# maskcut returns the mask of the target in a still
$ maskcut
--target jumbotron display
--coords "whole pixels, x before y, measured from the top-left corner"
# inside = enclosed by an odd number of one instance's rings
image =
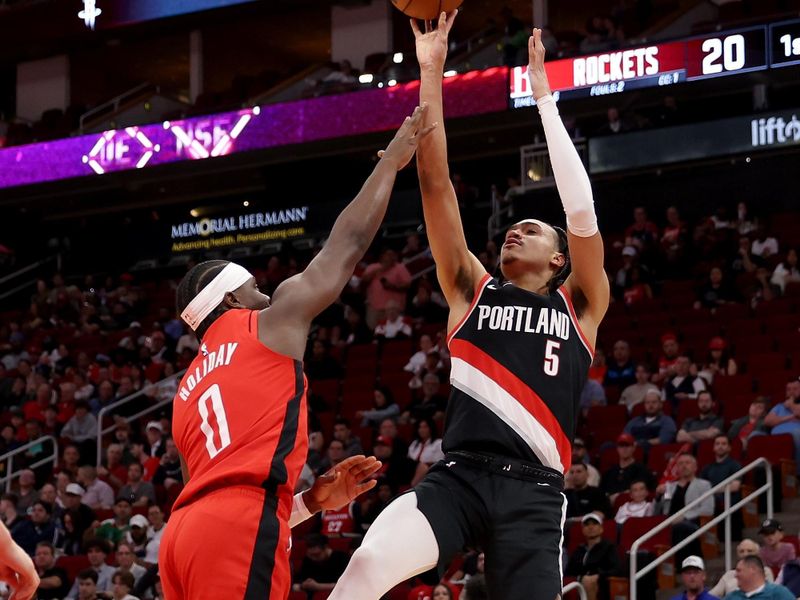
[[[672,85],[683,82],[737,74],[800,63],[800,20],[715,33],[681,40],[547,62],[546,66],[552,90],[562,99],[609,95],[637,88]],[[512,70],[510,80],[510,99],[512,108],[532,106],[533,101],[525,67],[518,67]]]

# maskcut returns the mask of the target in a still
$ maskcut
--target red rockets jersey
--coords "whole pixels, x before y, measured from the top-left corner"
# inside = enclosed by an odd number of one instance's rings
[[[232,486],[264,487],[268,494],[293,493],[295,484],[306,459],[308,446],[306,392],[307,386],[301,362],[272,351],[258,340],[258,311],[238,309],[226,312],[213,323],[204,336],[201,347],[182,380],[173,402],[173,435],[178,449],[188,467],[190,479],[174,505],[176,510],[213,491]]]

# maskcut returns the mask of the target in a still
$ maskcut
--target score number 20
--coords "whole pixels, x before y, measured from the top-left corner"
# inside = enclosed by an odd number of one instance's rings
[[[711,38],[703,41],[701,48],[706,55],[702,62],[702,71],[704,75],[711,75],[721,73],[725,71],[735,71],[744,67],[746,63],[746,47],[744,35],[735,34],[722,38]]]

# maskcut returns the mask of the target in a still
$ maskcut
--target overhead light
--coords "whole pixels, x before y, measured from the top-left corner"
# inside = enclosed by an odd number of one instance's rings
[[[402,52],[398,52],[393,55],[393,61],[395,64],[399,64],[403,62],[404,57]]]
[[[196,209],[191,209],[190,211],[190,215],[195,218],[199,216],[200,212]]]
[[[363,84],[368,84],[372,83],[374,79],[374,75],[367,73],[365,73],[359,76],[359,82]]]
[[[379,87],[377,88],[382,88],[384,87],[384,83],[382,82],[378,82],[377,86]]]
[[[245,200],[243,203],[244,208],[245,207],[249,207],[250,204],[249,201]]]
[[[393,87],[397,85],[397,80],[393,79],[390,79],[387,83],[387,84],[389,87]]]
[[[252,113],[257,116],[260,115],[261,110],[259,106],[254,106],[252,110]]]
[[[443,75],[446,78],[453,77],[457,75],[459,73],[455,70],[447,70],[449,71],[445,71]]]

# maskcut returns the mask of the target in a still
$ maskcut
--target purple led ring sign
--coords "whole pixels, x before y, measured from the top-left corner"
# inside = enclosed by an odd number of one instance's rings
[[[101,133],[53,141],[0,149],[0,189],[83,176],[92,176],[184,161],[212,158],[229,154],[391,130],[398,126],[417,104],[419,81],[414,81],[403,85],[260,107],[181,120],[108,131]],[[445,79],[445,109],[448,116],[456,118],[507,110],[507,67],[498,67]]]

